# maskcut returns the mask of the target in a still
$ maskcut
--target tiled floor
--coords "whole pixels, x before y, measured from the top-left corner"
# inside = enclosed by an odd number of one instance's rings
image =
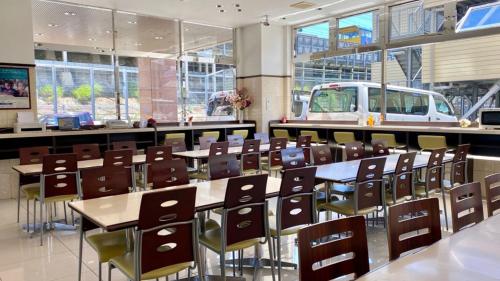
[[[36,281],[61,280],[77,280],[78,262],[78,252],[79,236],[77,231],[53,231],[45,237],[44,246],[39,246],[40,241],[37,233],[32,237],[21,229],[21,225],[16,222],[16,200],[0,200],[0,281],[32,280]],[[370,266],[372,270],[388,262],[388,253],[386,233],[382,225],[374,227],[368,226],[368,237],[370,261]],[[98,280],[97,274],[98,270],[97,256],[89,246],[84,243],[83,258],[84,262],[82,280]],[[282,252],[284,256],[284,261],[290,261],[297,262],[297,249],[294,242],[294,237],[282,240]],[[218,266],[218,256],[209,252],[207,256],[208,274],[218,274],[220,270]],[[299,280],[296,270],[284,269],[282,280]],[[257,272],[257,280],[272,280],[268,268]],[[119,271],[113,270],[113,280],[127,280]],[[253,269],[247,269],[243,271],[247,281],[252,279]],[[21,210],[21,223],[25,222],[26,209],[23,202]],[[103,280],[107,280],[107,265],[103,265]],[[245,251],[245,257],[253,256],[253,248]],[[264,257],[268,256],[266,247],[264,247]],[[232,269],[227,269],[227,274],[232,274]],[[170,280],[175,280],[175,276],[171,276]],[[62,208],[58,208],[58,212],[62,212]],[[230,253],[227,258],[231,257]]]

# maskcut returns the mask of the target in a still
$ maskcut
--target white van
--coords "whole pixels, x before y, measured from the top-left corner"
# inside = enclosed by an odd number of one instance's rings
[[[309,106],[307,114],[307,120],[334,120],[357,121],[361,124],[365,124],[368,117],[371,113],[378,121],[380,114],[380,93],[381,85],[378,83],[356,82],[341,82],[318,85],[313,88],[309,102]],[[421,122],[425,121],[440,122],[456,122],[457,119],[450,104],[441,94],[434,92],[416,89],[388,85],[386,99],[387,109],[386,120],[391,121],[408,121]]]

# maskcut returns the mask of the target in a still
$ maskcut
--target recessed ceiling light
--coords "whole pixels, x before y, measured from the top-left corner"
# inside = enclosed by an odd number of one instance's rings
[[[186,31],[187,31],[191,30],[188,28],[183,29]]]
[[[237,8],[241,7],[240,6],[240,4],[236,3],[235,6]]]
[[[135,46],[142,46],[142,43],[138,42],[137,43],[136,41]]]
[[[238,12],[242,12],[242,9],[238,8],[240,9],[237,9]]]
[[[284,20],[286,20],[286,17],[282,17],[281,19]]]
[[[215,6],[218,8],[222,8],[224,6],[220,4],[219,4]]]
[[[69,11],[64,13],[64,14],[68,16],[76,16],[76,13],[74,12]]]
[[[49,23],[48,26],[51,27],[57,27],[60,25],[53,23]]]
[[[220,9],[219,11],[220,13],[224,13],[226,11],[224,9]]]
[[[90,38],[87,40],[92,41],[96,41],[96,39],[94,38]]]
[[[154,39],[156,40],[160,40],[165,39],[161,36],[155,36]]]
[[[35,36],[42,36],[45,34],[41,33],[34,33]]]
[[[111,30],[107,30],[105,31],[107,34],[111,34],[113,32]]]
[[[137,21],[128,21],[128,24],[137,24]]]

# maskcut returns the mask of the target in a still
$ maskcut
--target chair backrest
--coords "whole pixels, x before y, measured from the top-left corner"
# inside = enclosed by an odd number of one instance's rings
[[[168,138],[166,140],[165,138],[164,145],[167,146],[171,146],[172,148],[172,152],[182,152],[187,151],[187,148],[185,143],[185,139],[181,138],[171,138],[173,139]]]
[[[393,191],[392,189],[393,196],[393,200],[395,203],[397,199],[409,196],[413,196],[413,171],[414,161],[416,156],[416,152],[410,152],[412,153],[400,154],[396,165],[395,172],[393,179]]]
[[[313,159],[313,164],[316,165],[322,165],[329,164],[333,163],[333,160],[330,148],[328,145],[317,145],[319,146],[315,146],[311,147]]]
[[[297,137],[296,147],[298,148],[302,148],[311,147],[311,141],[312,137],[309,135],[299,135],[301,136]]]
[[[19,149],[19,153],[20,165],[38,164],[42,164],[44,156],[49,155],[49,146],[39,146],[37,147],[28,147]],[[39,183],[40,179],[38,175],[19,175],[19,183],[21,186],[23,185],[35,183]]]
[[[214,141],[218,141],[220,136],[220,132],[218,131],[203,131],[202,133],[202,137],[212,137],[216,140]]]
[[[387,142],[386,140],[378,139],[374,139],[371,141],[373,152],[373,156],[376,157],[381,156],[385,156],[390,154]]]
[[[260,148],[261,140],[257,139],[248,139],[250,140],[245,140],[242,147],[242,154],[255,153],[260,153]]]
[[[316,167],[305,167],[301,168],[291,169],[284,171],[282,178],[278,202],[278,215],[279,226],[281,230],[296,226],[308,224],[312,224],[316,222],[316,213],[315,198],[314,194]]]
[[[281,150],[281,158],[282,166],[284,170],[297,168],[301,168],[306,166],[304,151],[302,148],[287,148]]]
[[[450,195],[452,219],[453,232],[457,232],[462,229],[471,225],[476,224],[484,220],[483,206],[482,202],[481,185],[478,181],[471,183],[458,186],[450,190]]]
[[[298,233],[299,267],[299,280],[305,281],[307,280],[326,281],[354,273],[356,279],[370,271],[369,266],[368,246],[367,242],[365,220],[363,216],[355,216],[346,218],[328,221],[316,224],[300,229]],[[320,266],[315,266],[321,262],[341,255],[347,255],[341,261],[324,264]],[[330,238],[326,242],[324,238],[337,236],[338,234],[341,238],[333,240]]]
[[[488,215],[489,217],[494,216],[493,215],[495,211],[500,209],[500,173],[496,173],[491,175],[490,175],[485,178],[485,195],[487,203],[487,209]]]
[[[270,146],[269,151],[281,150],[287,148],[287,145],[288,139],[284,138],[271,138],[270,142]]]
[[[153,178],[152,173],[150,168],[153,163],[158,162],[163,162],[172,160],[172,147],[170,146],[151,146],[147,148],[146,153],[146,173],[147,183],[151,183],[153,182]]]
[[[428,246],[441,239],[441,234],[439,212],[439,198],[428,198],[402,203],[389,207],[388,225],[389,259],[392,260],[397,259],[402,253],[425,246]],[[425,229],[426,231],[421,231]]]
[[[216,137],[209,136],[203,137],[203,136],[199,138],[200,150],[206,150],[210,148],[211,144],[216,142],[218,141],[214,138]]]
[[[245,129],[242,129],[238,130],[233,130],[232,134],[234,135],[238,135],[242,136],[243,139],[247,139],[249,131]]]
[[[432,150],[431,154],[430,154],[427,166],[425,181],[426,187],[428,191],[442,188],[443,167],[442,163],[447,148],[441,148],[439,149]]]
[[[268,175],[264,174],[254,175],[231,178],[228,180],[224,203],[224,209],[222,221],[222,229],[226,229],[226,239],[222,243],[226,242],[226,245],[231,245],[243,241],[251,239],[265,237],[267,225],[267,204],[265,198]]]
[[[197,223],[195,217],[196,186],[184,188],[145,193],[142,196],[137,229],[139,242],[135,244],[136,261],[140,261],[139,266],[141,273],[149,272],[166,266],[196,261]]]
[[[338,144],[345,144],[349,143],[354,142],[356,141],[355,136],[353,132],[334,132],[333,134],[335,142]]]
[[[319,135],[318,131],[306,130],[301,130],[300,133],[301,136],[309,136],[311,137],[311,141],[315,143],[319,143],[321,141]],[[297,138],[298,140],[298,137]]]
[[[78,194],[78,171],[76,154],[51,154],[43,157],[42,171],[43,181],[43,194],[41,193],[42,197],[45,198],[63,195],[71,195]]]
[[[134,156],[135,155],[137,154],[137,146],[135,141],[120,141],[116,142],[112,142],[112,150],[132,150]]]
[[[168,187],[189,184],[189,176],[186,163],[184,159],[174,159],[174,160],[154,162],[151,166],[151,172],[153,185],[153,189],[163,188]]]
[[[362,142],[359,142],[355,142],[346,143],[345,145],[346,159],[348,161],[362,159],[365,157],[365,151],[364,146]]]
[[[397,145],[395,134],[377,133],[373,133],[371,134],[372,140],[384,140],[387,142],[387,146],[390,148],[395,148]]]
[[[355,195],[355,210],[358,210],[372,207],[383,206],[382,190],[383,186],[382,181],[383,174],[386,158],[371,158],[361,160],[358,170],[356,182]]]
[[[463,184],[467,183],[467,156],[469,152],[470,148],[470,144],[462,144],[457,147],[453,160],[452,164],[451,173],[451,181],[452,185],[457,184],[455,183]]]
[[[216,142],[210,144],[209,152],[209,156],[224,155],[228,153],[229,146],[229,142]]]
[[[217,155],[209,157],[208,162],[208,175],[210,180],[214,180],[219,179],[235,177],[240,176],[241,171],[240,168],[240,164],[235,154],[225,154],[223,155]]]
[[[244,139],[242,135],[228,135],[227,138],[228,143],[229,141],[229,146],[232,147],[239,147],[243,146],[244,142]]]
[[[446,138],[445,136],[425,135],[418,135],[417,140],[418,144],[422,151],[423,150],[432,150],[444,148],[446,149],[447,147]]]
[[[286,138],[288,141],[290,138],[290,136],[288,130],[284,129],[273,129],[273,136],[276,138]]]
[[[270,139],[269,134],[265,133],[255,133],[254,135],[254,139],[259,140],[260,140],[261,144],[268,144],[270,143]]]
[[[109,167],[118,171],[125,170],[126,176],[129,181],[129,186],[133,186],[132,179],[132,174],[133,154],[133,150],[109,150],[104,153],[103,167]]]
[[[72,146],[73,154],[74,152],[77,156],[77,160],[79,161],[88,160],[99,159],[102,157],[101,152],[99,146],[99,144],[76,144]]]

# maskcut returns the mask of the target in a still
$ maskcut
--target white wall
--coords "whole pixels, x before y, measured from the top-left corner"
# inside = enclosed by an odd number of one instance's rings
[[[0,38],[2,38],[0,46],[0,63],[9,63],[32,64],[34,63],[34,49],[33,34],[32,19],[31,0],[1,0],[2,7],[0,10]]]

